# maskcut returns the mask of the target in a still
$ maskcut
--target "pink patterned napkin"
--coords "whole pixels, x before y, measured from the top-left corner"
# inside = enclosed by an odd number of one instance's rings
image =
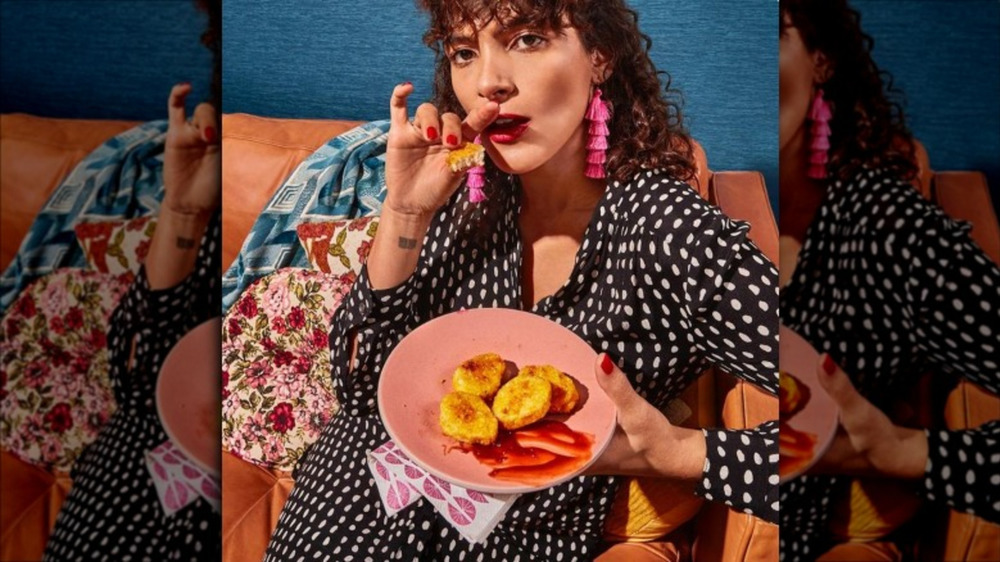
[[[421,496],[431,503],[444,518],[467,540],[473,543],[482,543],[504,516],[519,494],[489,494],[467,489],[447,482],[427,472],[415,464],[390,440],[367,454],[370,469],[374,476],[384,507],[390,517],[418,500]]]
[[[217,479],[196,465],[178,448],[168,440],[146,453],[146,464],[151,475],[166,516],[172,515],[201,496],[209,503],[216,512],[220,512],[221,502],[220,486]]]

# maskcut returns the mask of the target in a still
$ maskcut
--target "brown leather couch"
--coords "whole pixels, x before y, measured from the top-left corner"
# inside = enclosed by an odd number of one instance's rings
[[[331,138],[359,124],[351,121],[269,119],[245,114],[223,115],[223,264],[232,264],[256,217],[274,191],[306,156]],[[682,553],[690,553],[698,561],[777,560],[778,527],[719,504],[705,505],[696,519],[660,540],[641,544],[617,543],[600,560],[635,560],[642,555],[652,560],[672,560]],[[263,468],[223,453],[223,548],[225,561],[259,560],[293,484],[290,473]],[[703,197],[721,206],[729,216],[751,222],[750,236],[772,260],[777,260],[777,232],[761,174],[754,172],[711,172],[702,149],[698,148],[699,175],[692,183]],[[687,424],[746,428],[777,417],[777,399],[750,385],[708,371],[683,397],[694,411]]]
[[[109,138],[139,123],[123,121],[47,119],[23,114],[0,114],[0,206],[2,230],[0,238],[0,267],[6,268],[13,258],[37,213],[49,196],[59,184],[85,156]],[[67,473],[48,471],[23,461],[4,450],[0,451],[0,561],[39,560],[60,507],[72,485]]]

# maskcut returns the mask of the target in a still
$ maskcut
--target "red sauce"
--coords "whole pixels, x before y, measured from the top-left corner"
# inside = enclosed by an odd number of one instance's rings
[[[794,472],[806,466],[812,461],[814,448],[817,442],[817,435],[807,432],[799,431],[783,421],[779,423],[779,447],[779,473],[783,476]]]
[[[572,430],[562,422],[546,420],[512,432],[501,429],[498,439],[493,445],[471,445],[459,447],[465,452],[470,452],[484,465],[494,467],[489,476],[497,479],[534,485],[549,482],[554,478],[574,471],[586,464],[592,455],[593,436]]]

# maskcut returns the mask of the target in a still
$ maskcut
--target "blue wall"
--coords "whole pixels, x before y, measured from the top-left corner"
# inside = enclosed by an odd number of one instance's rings
[[[936,0],[909,0],[905,2],[877,0],[856,0],[852,5],[862,13],[862,28],[876,40],[873,54],[880,68],[891,72],[896,86],[904,92],[907,103],[904,107],[911,130],[927,149],[932,167],[937,170],[979,170],[986,173],[991,188],[994,207],[1000,210],[1000,3],[995,0],[966,0],[947,2]]]
[[[411,0],[373,0],[365,3],[298,0],[293,11],[278,0],[223,0],[223,110],[281,117],[372,120],[387,118],[388,95],[395,84],[409,79],[415,84],[417,99],[430,98],[433,69],[433,53],[420,42],[427,20]],[[632,0],[631,5],[640,13],[640,27],[653,38],[652,56],[659,69],[668,71],[686,99],[684,115],[694,137],[702,143],[714,170],[753,169],[763,171],[776,209],[777,198],[777,1],[700,0],[696,2]]]
[[[171,87],[177,82],[190,81],[195,89],[189,100],[190,108],[209,95],[211,75],[211,52],[200,43],[200,36],[207,24],[207,15],[198,11],[193,0],[1,0],[0,5],[0,112],[23,112],[47,117],[144,120],[166,118],[166,101]]]

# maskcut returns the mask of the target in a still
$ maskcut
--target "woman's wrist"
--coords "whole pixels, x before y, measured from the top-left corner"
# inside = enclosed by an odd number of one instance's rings
[[[669,434],[647,453],[647,461],[656,475],[677,480],[696,482],[702,477],[707,452],[705,435],[703,430],[685,428],[671,425],[668,430]]]
[[[396,287],[411,277],[416,268],[423,242],[433,220],[433,215],[402,213],[390,208],[383,207],[378,229],[367,263],[369,280],[373,289],[380,290]]]

